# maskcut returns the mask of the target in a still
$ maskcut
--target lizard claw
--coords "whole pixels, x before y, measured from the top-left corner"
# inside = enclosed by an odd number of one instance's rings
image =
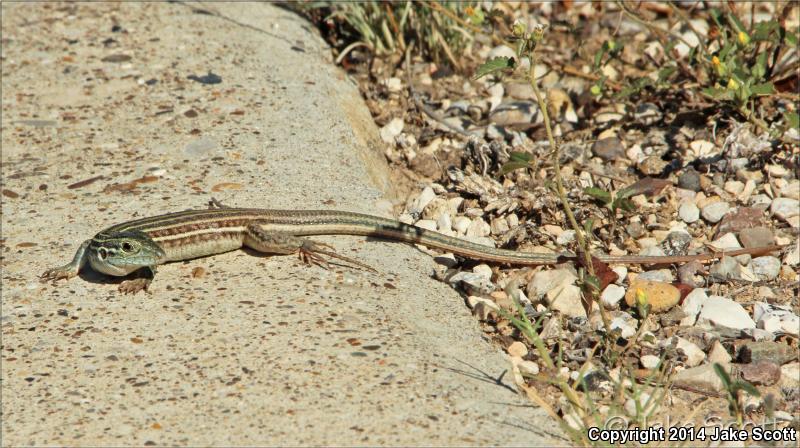
[[[358,261],[338,254],[333,251],[333,247],[327,244],[308,240],[305,240],[303,246],[298,249],[298,254],[301,260],[310,265],[317,265],[326,269],[330,269],[330,264],[322,255],[332,258],[335,258],[365,269],[374,273],[379,272],[372,267]],[[324,250],[323,247],[332,250]]]
[[[142,290],[149,293],[148,288],[152,280],[145,278],[136,278],[138,279],[126,280],[120,283],[118,289],[121,292],[125,294],[134,294]]]
[[[46,282],[51,280],[55,281],[61,279],[69,279],[77,275],[77,273],[62,267],[49,269],[42,273],[39,277],[41,282]]]

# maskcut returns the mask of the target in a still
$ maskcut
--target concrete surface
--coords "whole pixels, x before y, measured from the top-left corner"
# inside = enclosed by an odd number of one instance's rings
[[[228,17],[199,13],[184,4],[150,3],[98,4],[2,4],[2,445],[35,445],[551,445],[557,425],[512,390],[504,355],[487,341],[457,293],[429,277],[434,261],[416,248],[355,237],[320,237],[343,253],[376,267],[381,274],[304,266],[294,257],[258,257],[241,251],[161,267],[149,294],[123,296],[116,291],[116,281],[91,272],[54,286],[37,282],[39,272],[70,260],[80,242],[107,226],[136,217],[204,206],[212,195],[230,205],[282,208],[335,208],[374,213],[386,209],[387,175],[376,130],[353,84],[331,63],[329,50],[308,24],[291,13],[266,4],[196,4]],[[210,73],[221,76],[220,84],[206,85],[186,78]]]

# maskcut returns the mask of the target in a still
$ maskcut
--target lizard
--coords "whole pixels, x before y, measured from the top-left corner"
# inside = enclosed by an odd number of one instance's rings
[[[261,253],[280,254],[298,254],[305,263],[328,267],[326,257],[339,259],[371,271],[378,272],[367,265],[334,252],[332,246],[302,237],[317,235],[355,235],[373,237],[413,244],[420,244],[429,248],[446,251],[466,258],[502,264],[526,266],[551,265],[579,259],[573,255],[529,253],[490,247],[391,219],[346,211],[330,210],[287,210],[227,207],[212,198],[209,209],[188,210],[132,220],[106,228],[81,244],[70,263],[44,271],[39,277],[44,281],[73,278],[88,264],[96,271],[113,276],[126,276],[138,271],[139,277],[121,282],[118,289],[125,294],[148,289],[156,273],[156,266],[166,263],[214,255],[246,247]],[[712,260],[727,256],[765,254],[785,247],[780,245],[681,256],[596,255],[599,261],[610,264],[665,264]]]

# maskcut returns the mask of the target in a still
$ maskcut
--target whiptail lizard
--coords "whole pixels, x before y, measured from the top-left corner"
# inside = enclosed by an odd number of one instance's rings
[[[139,270],[143,271],[144,277],[123,281],[119,286],[120,292],[131,293],[146,290],[154,277],[157,265],[228,252],[245,246],[262,253],[281,254],[297,254],[308,263],[327,266],[325,256],[339,259],[375,271],[367,265],[335,253],[329,245],[300,237],[311,235],[356,235],[376,237],[424,246],[450,252],[467,258],[511,265],[550,265],[576,259],[575,256],[529,253],[493,248],[393,220],[353,212],[325,210],[283,210],[228,208],[212,200],[212,204],[222,208],[184,211],[130,221],[107,228],[82,243],[71,262],[63,266],[47,270],[41,275],[42,281],[73,278],[88,262],[94,270],[113,276],[125,276]],[[722,252],[683,256],[614,256],[600,255],[595,257],[604,263],[659,264],[712,260],[725,256],[768,253],[784,246],[767,246]]]

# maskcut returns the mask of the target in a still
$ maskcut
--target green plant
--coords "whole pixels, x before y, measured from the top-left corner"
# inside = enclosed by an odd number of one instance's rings
[[[405,51],[409,47],[408,42],[414,41],[418,42],[416,47],[424,56],[437,62],[447,60],[456,68],[460,68],[459,57],[473,40],[473,34],[481,30],[480,26],[486,18],[474,2],[438,1],[434,0],[415,2],[381,2],[373,0],[359,2],[316,2],[299,6],[307,11],[318,10],[328,14],[325,21],[339,25],[344,47],[340,52],[339,61],[354,47],[365,46],[377,56],[386,56]]]
[[[739,393],[743,391],[758,398],[760,394],[752,384],[742,380],[733,381],[728,374],[723,366],[718,363],[713,363],[714,372],[719,376],[722,381],[731,414],[737,419],[737,425],[741,428],[743,424],[744,416],[744,410],[739,401]]]
[[[716,8],[708,10],[713,26],[706,35],[697,31],[684,11],[674,3],[670,3],[671,8],[681,23],[693,31],[700,41],[696,46],[690,45],[680,34],[665,30],[642,18],[624,2],[618,0],[616,4],[626,16],[653,31],[667,55],[671,53],[676,44],[683,42],[691,49],[683,62],[671,58],[659,69],[657,79],[637,78],[629,80],[617,94],[617,98],[638,93],[647,87],[662,87],[688,80],[687,87],[713,101],[734,111],[764,131],[770,131],[770,123],[779,120],[779,116],[763,117],[758,112],[758,98],[777,96],[776,82],[800,69],[798,58],[785,57],[788,52],[798,52],[798,35],[784,26],[778,10],[775,18],[745,26],[737,16],[730,3],[726,3],[726,12]],[[783,118],[783,126],[774,129],[774,136],[780,136],[788,127],[800,127],[797,112],[787,111]],[[595,68],[604,54],[616,46],[607,42],[595,56]],[[603,77],[593,88],[592,92],[599,95],[603,92]],[[789,98],[798,99],[796,94],[789,94]]]
[[[702,89],[703,94],[715,100],[727,103],[744,116],[766,130],[767,126],[761,118],[755,116],[755,97],[771,95],[777,92],[773,83],[776,65],[784,47],[797,49],[798,36],[787,30],[775,19],[757,23],[750,28],[746,27],[733,12],[724,13],[715,8],[709,11],[718,31],[708,45],[717,45],[720,49],[709,57],[705,66],[710,67],[709,78],[713,85]]]

